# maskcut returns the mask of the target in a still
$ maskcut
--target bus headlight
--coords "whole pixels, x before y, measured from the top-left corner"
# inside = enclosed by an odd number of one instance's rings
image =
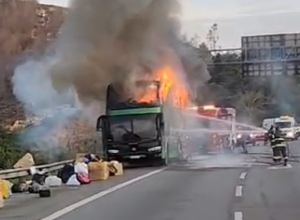
[[[114,153],[113,154],[119,153],[119,150],[118,150],[111,149],[107,151],[110,153]]]
[[[150,148],[147,150],[151,152],[156,151],[161,151],[162,149],[162,147],[161,146],[157,146],[155,147]]]
[[[240,134],[239,134],[237,135],[237,139],[239,139],[243,136]]]

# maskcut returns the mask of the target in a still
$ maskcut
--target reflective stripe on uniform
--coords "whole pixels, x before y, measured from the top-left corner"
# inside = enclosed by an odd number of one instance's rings
[[[285,147],[287,146],[284,144],[280,144],[272,146],[272,148]]]
[[[283,157],[279,156],[273,156],[273,159],[281,159]]]
[[[271,144],[276,144],[277,143],[278,144],[286,141],[284,140],[286,139],[280,138],[275,138],[271,140]]]

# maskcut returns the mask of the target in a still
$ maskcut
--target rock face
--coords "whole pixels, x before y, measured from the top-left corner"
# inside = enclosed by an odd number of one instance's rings
[[[39,4],[34,0],[5,0],[0,2],[0,68],[0,125],[13,132],[17,132],[33,124],[30,120],[26,120],[22,106],[16,99],[13,94],[11,80],[15,66],[29,54],[43,51],[51,41],[55,39],[59,33],[60,27],[64,21],[67,12],[67,8]],[[72,153],[81,152],[85,152],[98,151],[100,138],[96,132],[94,126],[88,126],[85,122],[78,120],[73,121],[75,122],[63,127],[58,128],[55,137],[46,137],[49,145],[56,146],[58,141],[60,146],[67,147]]]
[[[59,29],[65,18],[67,10],[64,8],[53,6],[42,5],[32,0],[23,1],[13,0],[0,1],[0,24],[1,28],[0,33],[0,112],[0,125],[12,124],[17,120],[24,119],[24,113],[21,105],[17,101],[12,92],[11,78],[13,74],[13,70],[16,65],[26,54],[38,51],[42,51],[59,33]]]
[[[28,168],[35,165],[34,159],[32,155],[33,154],[27,153],[24,156],[18,160],[17,163],[12,167],[16,169],[19,168]]]

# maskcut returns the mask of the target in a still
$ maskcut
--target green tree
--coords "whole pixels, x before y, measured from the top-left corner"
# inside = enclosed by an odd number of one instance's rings
[[[201,43],[198,47],[197,49],[198,51],[199,56],[207,63],[211,63],[213,59],[213,57],[210,51],[209,50],[209,49],[205,43]]]
[[[248,92],[241,94],[238,95],[239,97],[236,103],[236,106],[237,110],[242,117],[250,118],[252,120],[260,118],[259,116],[260,116],[264,115],[265,107],[266,105],[270,103],[270,102],[267,97],[264,96],[263,93],[256,91],[248,91]]]
[[[8,132],[4,129],[0,129],[0,169],[7,169],[12,168],[13,164],[21,157],[22,157],[25,151],[25,150],[22,149],[18,143],[17,135],[13,133]]]

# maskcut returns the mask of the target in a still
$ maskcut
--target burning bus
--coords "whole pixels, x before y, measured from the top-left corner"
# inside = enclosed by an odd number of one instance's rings
[[[168,163],[170,157],[180,157],[179,149],[174,150],[169,147],[170,125],[165,123],[166,114],[165,103],[172,89],[175,95],[172,99],[174,108],[181,109],[187,105],[187,93],[182,93],[178,86],[174,91],[174,85],[178,85],[170,68],[165,68],[158,72],[156,79],[146,79],[136,80],[133,86],[143,92],[137,97],[128,96],[124,98],[125,91],[120,84],[119,86],[113,83],[108,85],[106,93],[106,113],[98,118],[97,125],[97,130],[102,132],[102,143],[105,158],[109,160],[117,160],[123,162],[129,162],[146,161],[152,164],[165,165]]]

